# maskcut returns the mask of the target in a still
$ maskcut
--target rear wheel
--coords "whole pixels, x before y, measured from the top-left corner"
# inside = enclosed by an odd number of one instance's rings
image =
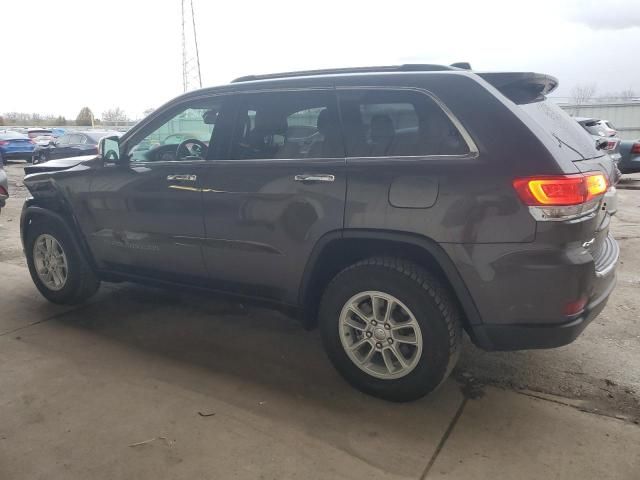
[[[335,277],[324,293],[320,310],[321,331],[325,348],[333,364],[346,380],[363,392],[392,401],[409,401],[422,397],[437,388],[451,371],[458,357],[462,330],[458,312],[450,293],[433,277],[418,265],[397,258],[373,258],[358,263],[344,270]]]
[[[37,221],[28,228],[25,244],[25,250],[30,274],[36,286],[42,295],[52,302],[62,304],[74,304],[81,303],[96,292],[100,283],[82,254],[76,248],[67,231],[56,222],[46,220]]]

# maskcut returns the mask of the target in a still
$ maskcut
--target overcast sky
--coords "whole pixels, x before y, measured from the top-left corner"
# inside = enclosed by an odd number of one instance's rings
[[[538,0],[531,2],[489,0],[475,1],[438,0],[394,1],[304,0],[292,1],[268,0],[254,1],[194,0],[203,86],[220,85],[240,75],[302,69],[407,63],[446,63],[469,61],[476,70],[525,70],[553,74],[561,80],[556,96],[568,96],[576,83],[596,83],[599,94],[631,88],[640,93],[640,0]],[[88,105],[98,117],[104,110],[118,106],[137,119],[145,109],[158,106],[182,92],[182,66],[180,0],[2,0],[1,19],[0,112],[16,111],[61,114],[74,119],[81,107]]]

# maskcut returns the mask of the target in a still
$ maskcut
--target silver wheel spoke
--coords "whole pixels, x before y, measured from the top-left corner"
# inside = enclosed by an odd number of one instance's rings
[[[349,306],[349,310],[350,310],[356,315],[364,321],[366,321],[370,320],[370,316],[366,314],[359,307],[357,303],[354,303]]]
[[[405,358],[399,350],[397,346],[394,346],[388,349],[392,355],[396,358],[399,363],[401,364],[402,368],[406,368],[407,364]]]
[[[388,307],[388,303],[382,298],[378,296],[372,296],[373,316],[378,322],[383,322],[386,317],[386,310],[383,311],[382,315],[380,314],[382,309]]]
[[[376,350],[373,345],[370,345],[371,348],[370,349],[360,363],[363,364],[364,364],[368,363],[376,352]]]
[[[393,373],[395,370],[395,368],[393,364],[393,360],[394,359],[390,358],[391,352],[390,354],[390,349],[384,349],[382,353],[383,360],[386,367],[389,373]]]
[[[354,343],[349,347],[351,351],[357,351],[365,344],[369,343],[368,339],[362,339],[358,341],[357,341]]]
[[[345,325],[347,325],[353,328],[361,331],[365,331],[367,327],[367,323],[361,323],[351,318],[349,318],[345,320]]]

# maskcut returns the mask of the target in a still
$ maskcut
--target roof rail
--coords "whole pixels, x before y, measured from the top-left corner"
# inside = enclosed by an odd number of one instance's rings
[[[273,79],[293,77],[338,74],[361,73],[394,72],[442,71],[451,70],[457,70],[456,66],[449,66],[430,64],[404,64],[400,65],[362,67],[342,68],[296,71],[258,75],[249,75],[236,78],[231,83],[243,82],[257,80]]]

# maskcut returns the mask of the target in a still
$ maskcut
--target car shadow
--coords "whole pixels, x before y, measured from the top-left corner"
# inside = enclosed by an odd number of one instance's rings
[[[395,404],[364,395],[348,385],[334,370],[325,354],[317,331],[306,331],[296,320],[274,311],[216,298],[203,294],[178,292],[127,284],[117,287],[104,289],[95,300],[57,319],[66,327],[79,330],[126,347],[125,352],[134,352],[134,356],[126,359],[135,373],[207,395],[250,412],[283,421],[384,470],[391,466],[376,452],[391,445],[397,446],[399,454],[393,462],[394,472],[413,476],[422,468],[462,403],[463,395],[457,383],[450,380],[430,396],[415,402]]]

